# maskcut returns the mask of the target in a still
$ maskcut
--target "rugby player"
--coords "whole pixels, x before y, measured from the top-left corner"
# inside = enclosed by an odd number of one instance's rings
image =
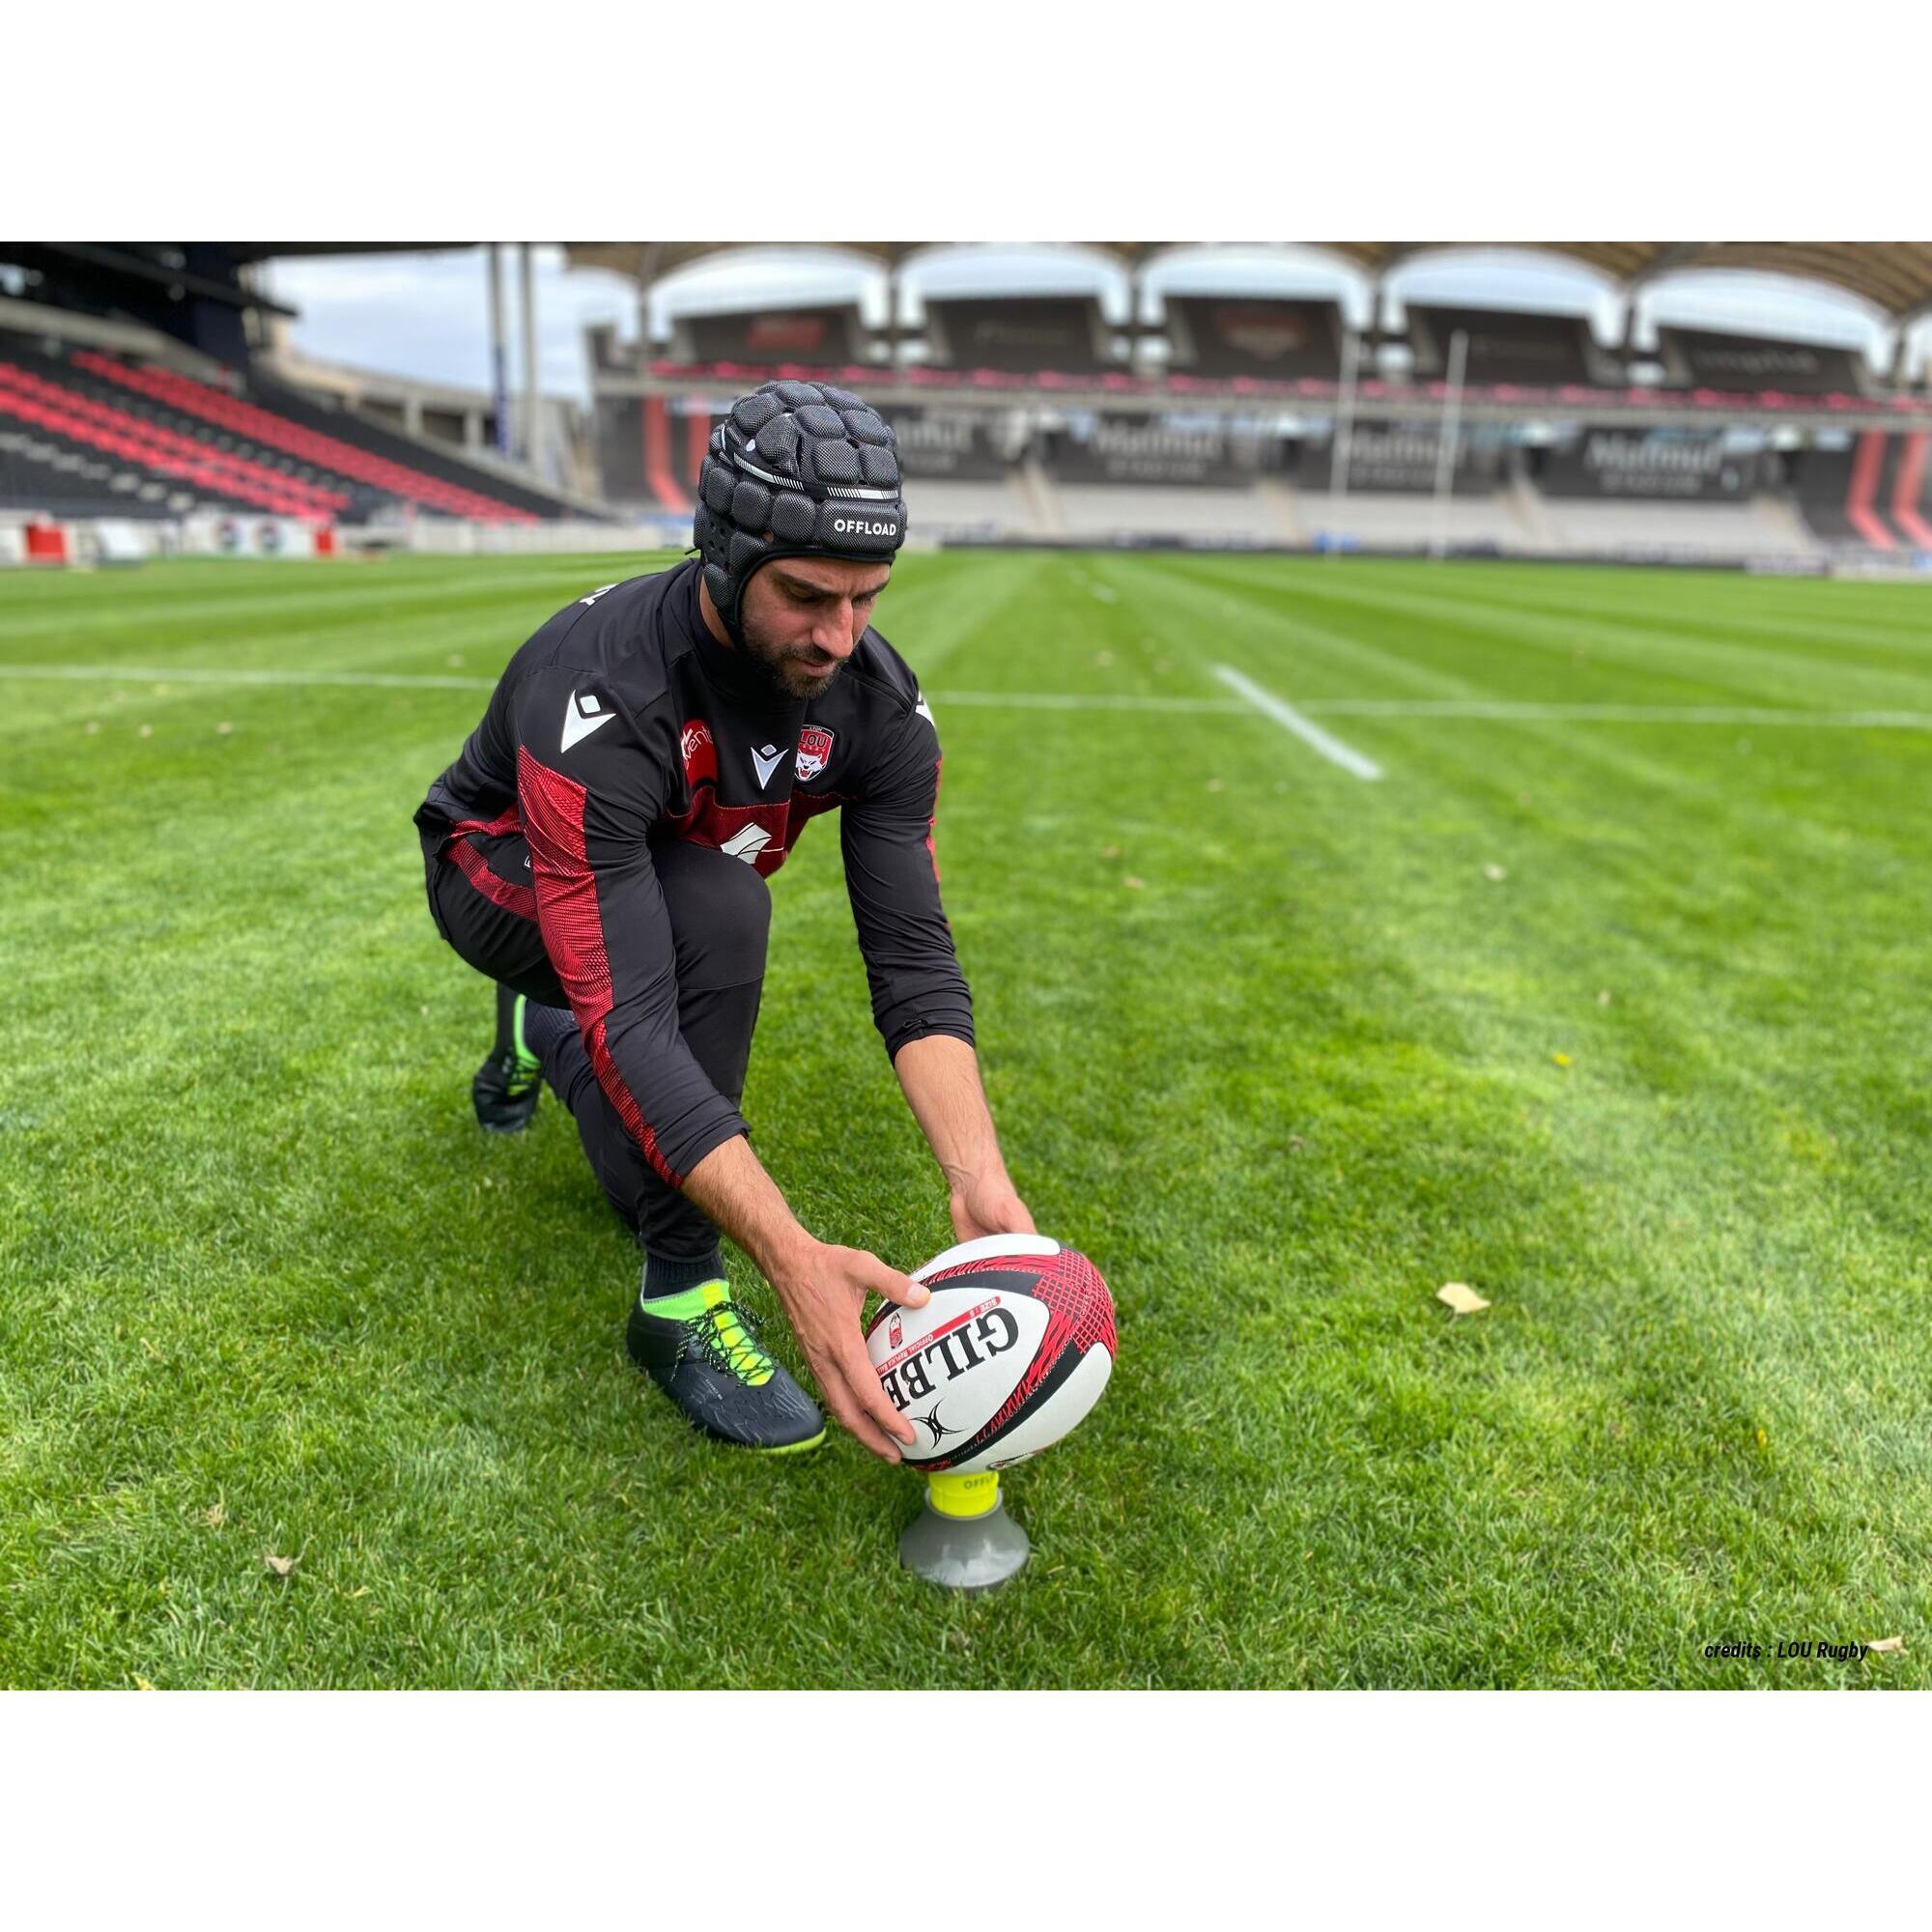
[[[866,1354],[859,1317],[867,1292],[917,1306],[926,1292],[869,1252],[816,1239],[798,1220],[753,1150],[740,1105],[766,967],[771,878],[815,814],[838,810],[846,882],[877,1027],[910,1108],[938,1160],[957,1237],[1035,1231],[1006,1169],[977,1066],[971,1000],[942,907],[932,836],[941,759],[932,715],[911,669],[869,621],[907,528],[894,432],[854,394],[826,385],[780,381],[740,399],[713,435],[700,472],[693,560],[579,597],[545,624],[512,658],[477,727],[416,811],[436,927],[466,962],[497,982],[497,1039],[471,1085],[477,1121],[499,1133],[526,1126],[546,1082],[575,1119],[591,1170],[646,1256],[626,1336],[630,1354],[694,1424],[715,1437],[765,1453],[812,1449],[826,1435],[820,1409],[768,1350],[725,1280],[719,1233],[728,1234],[775,1290],[827,1406],[863,1445],[891,1462],[915,1433],[883,1394]]]

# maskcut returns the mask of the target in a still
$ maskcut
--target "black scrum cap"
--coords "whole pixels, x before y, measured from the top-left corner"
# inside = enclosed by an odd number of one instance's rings
[[[735,402],[726,420],[714,431],[700,472],[693,539],[703,559],[705,586],[730,636],[742,641],[740,604],[750,579],[761,565],[783,555],[824,555],[856,561],[890,561],[904,541],[907,520],[894,431],[857,396],[838,387],[798,381],[770,382]]]

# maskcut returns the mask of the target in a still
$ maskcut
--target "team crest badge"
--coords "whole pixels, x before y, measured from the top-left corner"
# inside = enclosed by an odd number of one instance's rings
[[[833,750],[834,734],[830,729],[818,726],[807,726],[801,732],[795,761],[795,775],[798,781],[807,782],[819,776],[826,767]]]
[[[890,1347],[897,1348],[902,1345],[903,1330],[900,1318],[895,1314],[891,1318],[888,1334]]]

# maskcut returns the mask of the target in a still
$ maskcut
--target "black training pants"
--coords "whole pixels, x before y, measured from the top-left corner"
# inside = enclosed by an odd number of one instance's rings
[[[672,840],[651,852],[674,936],[679,1030],[703,1072],[735,1108],[742,1096],[765,971],[770,917],[770,888],[751,866],[713,847]],[[526,840],[514,833],[499,837],[470,836],[464,865],[445,854],[428,862],[430,910],[441,934],[471,967],[546,1007],[566,1008],[566,998],[545,949],[535,916]],[[581,1035],[574,1023],[544,1043],[544,1076],[576,1120],[585,1154],[613,1208],[652,1254],[674,1260],[703,1260],[719,1241],[718,1228],[697,1206],[653,1172],[599,1083]]]

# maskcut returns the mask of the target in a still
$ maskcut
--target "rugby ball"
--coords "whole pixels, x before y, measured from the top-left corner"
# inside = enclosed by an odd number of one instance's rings
[[[887,1303],[867,1332],[867,1349],[886,1395],[918,1431],[913,1444],[900,1444],[903,1460],[932,1471],[972,1472],[1003,1468],[1037,1453],[1069,1433],[1094,1406],[1107,1384],[1117,1350],[1115,1309],[1106,1284],[1088,1258],[1044,1236],[1016,1235],[980,1237],[946,1250],[911,1275],[929,1289],[930,1300],[918,1310]]]

